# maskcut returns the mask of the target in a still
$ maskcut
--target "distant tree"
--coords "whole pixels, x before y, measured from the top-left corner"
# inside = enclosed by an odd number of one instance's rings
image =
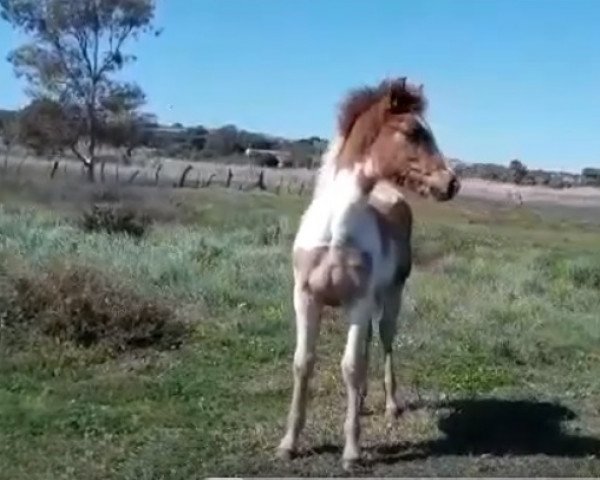
[[[99,141],[115,148],[123,150],[123,162],[129,165],[134,150],[145,144],[149,144],[150,131],[144,126],[157,124],[156,117],[151,114],[139,112],[139,108],[145,103],[145,97],[143,93],[138,87],[123,86],[102,100],[102,108],[103,115],[99,120]]]
[[[199,124],[198,126],[190,128],[189,131],[192,135],[197,136],[206,136],[208,133],[208,129],[200,125]]]
[[[51,156],[64,152],[66,148],[74,149],[81,135],[81,112],[77,106],[66,107],[57,102],[47,99],[36,99],[23,109],[18,118],[18,138],[21,143],[33,150],[37,156]]]
[[[205,149],[215,154],[225,156],[236,153],[240,153],[244,151],[244,147],[239,144],[239,131],[234,125],[229,125],[210,131],[208,135],[207,134]]]
[[[206,136],[200,135],[193,135],[190,140],[190,143],[193,148],[194,149],[199,151],[204,149],[207,141]]]
[[[189,144],[191,149],[198,151],[202,151],[206,144],[208,130],[202,126],[199,126],[186,129],[186,140]]]
[[[593,177],[600,177],[600,168],[587,167],[582,169],[581,174],[582,176]]]
[[[581,176],[582,182],[586,185],[593,185],[600,186],[600,168],[587,167],[582,169]]]
[[[146,126],[155,116],[148,114],[140,114],[127,112],[120,115],[109,118],[103,123],[101,140],[106,144],[122,151],[122,160],[124,164],[130,165],[134,150],[142,146],[147,146],[151,144],[152,132]]]
[[[10,53],[9,58],[18,77],[24,77],[28,85],[27,92],[35,98],[47,98],[69,109],[78,108],[78,115],[87,144],[86,153],[82,153],[76,144],[70,145],[73,151],[86,167],[89,180],[94,182],[94,170],[99,137],[106,99],[116,96],[126,90],[132,91],[136,89],[115,79],[115,75],[137,58],[123,51],[127,41],[138,38],[141,33],[156,32],[152,26],[155,7],[154,0],[0,0],[0,15],[9,24],[29,36],[31,40]]]
[[[514,183],[518,184],[522,183],[523,179],[527,176],[528,170],[524,164],[518,159],[515,159],[510,162],[509,167],[510,172],[512,177],[511,179]]]
[[[265,150],[277,149],[277,144],[275,140],[263,134],[251,132],[243,130],[238,130],[237,134],[237,138],[236,142],[241,150],[246,150],[247,148],[251,148]]]

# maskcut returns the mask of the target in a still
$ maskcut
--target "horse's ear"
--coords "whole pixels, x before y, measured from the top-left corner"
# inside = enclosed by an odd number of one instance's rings
[[[388,96],[389,100],[389,109],[392,111],[398,111],[401,105],[401,99],[403,98],[406,87],[406,77],[402,77],[396,81],[390,83],[389,88]]]
[[[422,96],[424,92],[424,84],[421,83],[418,88],[418,93]]]

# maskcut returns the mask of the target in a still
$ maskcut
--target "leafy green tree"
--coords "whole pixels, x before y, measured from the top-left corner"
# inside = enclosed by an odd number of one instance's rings
[[[154,0],[0,0],[0,16],[16,29],[26,34],[30,40],[10,53],[8,59],[12,64],[16,74],[27,81],[27,93],[37,99],[44,98],[60,105],[67,110],[78,110],[85,148],[82,152],[81,141],[71,145],[71,149],[87,168],[89,181],[94,181],[94,169],[102,123],[110,113],[111,102],[115,99],[133,106],[139,106],[139,101],[143,96],[139,87],[116,80],[116,74],[136,60],[135,56],[125,52],[126,44],[144,34],[160,34],[153,26],[155,6]]]

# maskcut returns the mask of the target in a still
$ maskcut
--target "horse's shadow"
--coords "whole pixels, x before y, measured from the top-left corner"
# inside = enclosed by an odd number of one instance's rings
[[[488,399],[473,399],[445,402],[433,406],[449,412],[440,416],[438,426],[444,436],[439,439],[421,442],[404,442],[392,444],[376,445],[367,449],[370,464],[383,463],[391,463],[448,455],[531,455],[542,454],[550,456],[581,457],[600,454],[600,439],[592,437],[574,435],[566,432],[563,427],[563,422],[577,418],[573,411],[558,403]],[[341,448],[333,445],[323,445],[312,450],[312,454],[335,453],[341,452]]]

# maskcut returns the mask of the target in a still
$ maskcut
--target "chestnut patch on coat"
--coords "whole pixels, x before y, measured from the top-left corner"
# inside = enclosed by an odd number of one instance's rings
[[[297,249],[293,255],[293,262],[296,275],[296,282],[304,289],[313,295],[322,303],[329,306],[338,306],[364,294],[372,271],[372,261],[369,255],[353,247],[334,247],[324,246],[311,249]]]

